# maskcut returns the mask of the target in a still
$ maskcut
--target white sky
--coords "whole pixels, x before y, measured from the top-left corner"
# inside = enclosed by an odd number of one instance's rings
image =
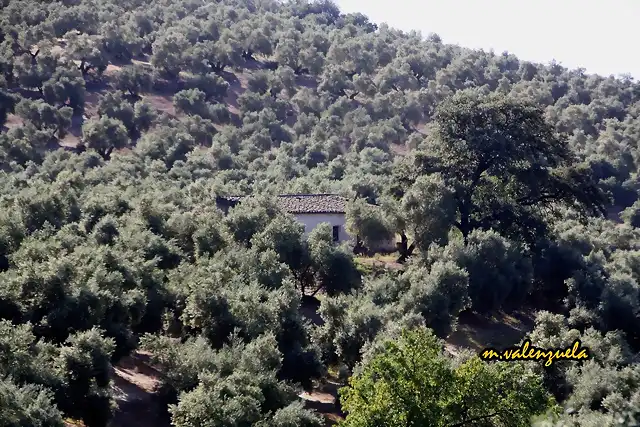
[[[629,73],[640,81],[640,0],[540,0],[534,1],[514,0],[334,0],[344,13],[361,12],[378,24],[384,22],[403,31],[420,30],[424,36],[434,31],[446,42],[472,48],[494,49],[497,54],[508,50],[521,59],[535,62],[548,63],[553,58],[567,68],[583,67],[589,72],[605,75]]]

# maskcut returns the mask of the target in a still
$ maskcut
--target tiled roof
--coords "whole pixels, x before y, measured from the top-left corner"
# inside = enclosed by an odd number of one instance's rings
[[[336,194],[284,194],[277,197],[277,201],[280,208],[290,213],[345,213],[347,199]],[[228,201],[237,203],[243,199],[243,196],[229,196],[223,198]]]
[[[278,203],[280,207],[290,213],[346,213],[346,199],[336,194],[299,194],[297,195],[280,195],[278,198]]]

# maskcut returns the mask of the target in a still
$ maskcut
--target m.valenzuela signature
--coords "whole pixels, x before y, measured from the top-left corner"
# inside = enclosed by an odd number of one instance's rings
[[[531,345],[530,340],[525,340],[521,346],[517,347],[511,347],[502,351],[498,351],[492,348],[484,349],[480,354],[480,358],[487,361],[490,360],[515,361],[520,360],[546,360],[545,366],[550,366],[555,360],[572,360],[574,361],[585,360],[589,358],[589,350],[585,347],[581,348],[581,344],[580,340],[576,340],[572,345],[566,348],[548,349],[541,349]]]

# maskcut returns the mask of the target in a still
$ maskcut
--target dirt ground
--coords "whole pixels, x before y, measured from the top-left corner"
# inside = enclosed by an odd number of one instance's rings
[[[114,371],[113,383],[114,393],[117,397],[118,409],[112,423],[112,427],[170,427],[169,423],[160,416],[162,412],[155,399],[154,391],[159,382],[160,373],[150,364],[148,353],[138,351],[131,356],[126,358],[118,364]]]
[[[113,389],[118,406],[115,416],[111,424],[112,427],[170,427],[169,421],[162,416],[163,411],[155,398],[154,390],[159,383],[160,372],[151,365],[148,353],[139,351],[119,362],[113,372]],[[478,352],[485,347],[502,348],[516,344],[532,330],[534,320],[533,311],[525,310],[509,314],[503,313],[490,317],[464,312],[460,317],[457,330],[446,341],[446,350],[454,355],[463,348],[468,348]],[[326,426],[334,426],[344,415],[338,402],[338,389],[343,386],[333,375],[329,375],[325,382],[319,385],[311,392],[304,392],[300,396],[308,409],[314,410],[325,419]],[[309,298],[302,306],[303,315],[315,324],[320,324],[322,320],[317,313],[319,305],[317,300]],[[84,427],[82,423],[70,420],[66,420],[66,427]]]
[[[446,342],[450,350],[458,348],[468,348],[478,352],[487,347],[503,348],[515,345],[533,330],[534,322],[534,310],[522,310],[510,314],[500,313],[493,316],[483,316],[473,313],[465,312],[460,315],[457,330],[448,337]]]
[[[162,409],[154,398],[154,390],[159,382],[159,372],[149,364],[149,354],[142,352],[136,352],[133,356],[125,358],[114,370],[113,385],[114,392],[118,404],[118,408],[111,424],[112,427],[170,427],[170,422],[162,417]],[[337,391],[341,384],[330,378],[326,383],[321,385],[311,393],[303,393],[299,396],[305,403],[306,407],[314,410],[325,419],[327,426],[335,425],[343,415],[337,403]],[[69,422],[67,427],[82,427],[82,424],[73,424]]]
[[[338,396],[338,390],[342,385],[330,377],[326,382],[310,393],[304,392],[299,396],[304,400],[306,408],[314,410],[325,420],[325,426],[333,426],[340,420],[344,418],[344,413],[341,411],[337,396]]]
[[[112,388],[117,404],[117,408],[110,427],[170,427],[170,423],[161,416],[162,410],[155,399],[154,390],[159,381],[159,372],[149,364],[149,353],[137,352],[123,360],[113,369]],[[84,427],[84,423],[74,420],[65,420],[65,427]]]

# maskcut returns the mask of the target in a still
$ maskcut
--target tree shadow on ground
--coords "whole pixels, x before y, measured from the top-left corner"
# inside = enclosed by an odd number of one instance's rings
[[[464,312],[460,314],[457,330],[446,339],[447,343],[456,347],[466,347],[478,352],[487,347],[491,347],[500,349],[518,344],[524,338],[533,330],[535,317],[533,310],[517,310],[509,314],[501,312],[491,316],[485,316],[470,312]]]

